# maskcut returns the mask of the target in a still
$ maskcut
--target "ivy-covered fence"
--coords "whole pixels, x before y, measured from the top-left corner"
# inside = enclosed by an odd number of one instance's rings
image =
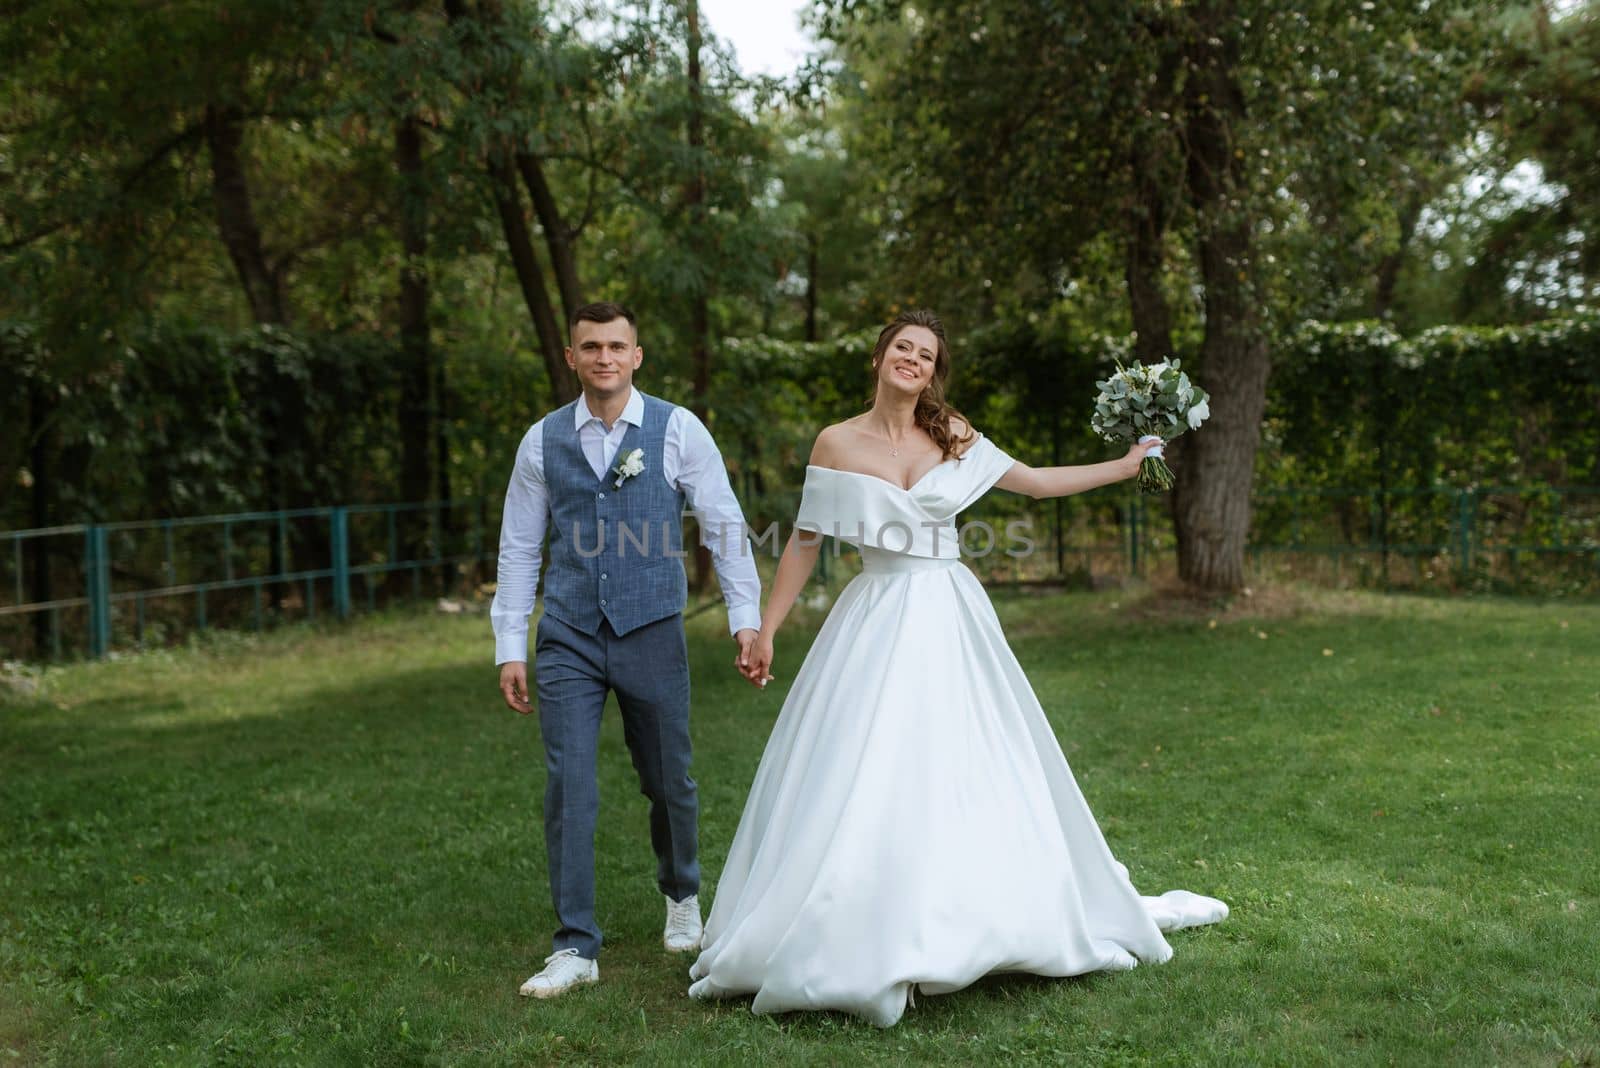
[[[1384,586],[1588,593],[1600,591],[1600,372],[1600,320],[1589,318],[1507,327],[1440,327],[1408,339],[1378,323],[1305,324],[1277,347],[1269,393],[1263,449],[1258,459],[1253,540],[1257,545],[1294,547],[1276,552],[1278,567]]]
[[[1553,321],[1518,327],[1440,327],[1406,339],[1380,323],[1305,324],[1276,348],[1269,390],[1265,446],[1258,469],[1258,485],[1321,486],[1380,491],[1429,487],[1474,488],[1493,485],[1600,485],[1600,318]]]
[[[1600,371],[1600,319],[1577,319],[1501,328],[1448,327],[1405,339],[1379,323],[1308,323],[1277,341],[1256,480],[1251,560],[1260,570],[1372,587],[1600,593]],[[870,383],[868,360],[875,331],[815,344],[749,339],[724,344],[717,382],[716,430],[753,516],[763,521],[792,515],[815,428],[863,410]],[[1032,464],[1092,463],[1114,452],[1089,431],[1093,384],[1129,354],[1128,338],[1075,330],[1061,321],[1023,319],[984,327],[955,339],[951,400],[1012,455]],[[980,508],[994,518],[1030,517],[1045,547],[1024,563],[997,557],[984,565],[994,578],[1044,578],[1063,574],[1085,581],[1133,566],[1147,571],[1170,566],[1174,545],[1163,502],[1106,492],[1057,503],[988,497]],[[1196,380],[1205,385],[1205,366],[1180,350]]]
[[[1380,323],[1307,324],[1277,341],[1257,473],[1251,559],[1261,571],[1388,588],[1600,593],[1600,392],[1600,319],[1578,319],[1507,328],[1443,328],[1405,339]],[[1,605],[63,601],[55,622],[86,610],[96,561],[83,542],[86,530],[178,529],[172,520],[128,521],[131,517],[243,512],[269,504],[269,487],[288,470],[315,512],[274,521],[275,536],[230,546],[250,525],[198,524],[191,536],[219,541],[192,550],[196,567],[222,563],[222,576],[172,583],[189,550],[146,567],[138,553],[110,546],[114,590],[132,576],[152,590],[199,584],[211,618],[257,619],[265,577],[317,570],[310,593],[275,592],[278,610],[310,612],[334,562],[321,524],[328,500],[360,509],[394,498],[398,394],[390,342],[361,335],[306,336],[283,330],[153,332],[83,365],[48,355],[26,327],[0,323],[0,364],[14,388],[0,391],[0,441],[8,472],[0,492],[5,539]],[[712,385],[711,422],[752,527],[792,520],[816,429],[865,409],[870,387],[871,330],[812,344],[758,338],[726,340],[719,348]],[[1095,462],[1113,453],[1088,430],[1094,382],[1128,354],[1128,339],[1081,331],[1059,321],[1019,319],[954,337],[953,402],[1010,454],[1035,465]],[[1080,581],[1171,567],[1173,542],[1162,500],[1106,491],[1052,503],[992,494],[973,514],[999,528],[1012,519],[1030,519],[1036,548],[1026,559],[995,553],[976,564],[992,581],[1065,578]],[[462,499],[498,501],[522,430],[547,406],[538,383],[508,355],[469,360],[450,356],[449,477]],[[306,438],[285,452],[269,449],[260,415],[271,402],[264,376],[288,376],[304,384]],[[387,513],[392,531],[365,564],[434,558],[432,532],[408,513]],[[36,455],[46,456],[56,519],[31,524]],[[167,626],[174,595],[129,603],[127,626]],[[493,541],[492,523],[441,513],[448,540]],[[643,387],[677,401],[689,400],[669,363],[644,377]],[[20,646],[40,655],[61,643],[41,621]],[[258,555],[244,587],[226,569],[247,552]],[[1186,356],[1186,365],[1204,386],[1205,366]],[[357,597],[393,588],[358,584]],[[65,633],[81,634],[89,621],[77,617]]]
[[[1275,342],[1265,425],[1256,474],[1257,490],[1339,491],[1353,501],[1378,492],[1380,539],[1390,524],[1407,522],[1392,509],[1419,508],[1427,493],[1507,487],[1600,486],[1600,319],[1589,318],[1498,328],[1444,327],[1406,339],[1381,323],[1308,323]],[[987,326],[955,339],[951,401],[1012,454],[1034,464],[1095,462],[1112,451],[1088,429],[1095,383],[1129,353],[1128,339],[1081,331],[1057,322],[1021,320]],[[749,492],[784,485],[804,463],[817,427],[863,410],[870,385],[868,362],[874,331],[811,344],[756,338],[725,341],[719,356],[714,401],[715,428],[731,466],[746,473]],[[1179,351],[1198,383],[1205,385],[1204,363]],[[1269,525],[1260,532],[1275,540],[1282,531]]]

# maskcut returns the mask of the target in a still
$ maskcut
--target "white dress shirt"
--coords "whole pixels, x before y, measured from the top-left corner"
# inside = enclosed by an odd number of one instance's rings
[[[688,408],[674,407],[665,429],[661,476],[684,494],[700,525],[702,543],[710,549],[728,613],[730,633],[760,628],[760,585],[741,510],[731,488],[719,450],[705,425]],[[528,430],[519,447],[504,504],[497,572],[497,590],[489,613],[496,639],[496,664],[527,660],[528,620],[533,609],[550,509],[543,457],[543,418]],[[574,412],[582,452],[599,480],[610,467],[629,425],[643,425],[644,397],[633,389],[626,407],[609,431],[580,394]]]

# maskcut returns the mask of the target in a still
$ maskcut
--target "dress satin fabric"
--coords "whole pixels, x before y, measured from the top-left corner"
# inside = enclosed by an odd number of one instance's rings
[[[1014,462],[982,436],[958,459],[945,460],[908,490],[874,476],[809,466],[798,523],[861,546],[863,571],[845,587],[801,665],[774,725],[721,876],[688,993],[697,998],[752,996],[755,1013],[826,1009],[849,1012],[885,1028],[901,1019],[910,993],[949,994],[995,971],[1067,976],[1167,960],[1173,953],[1161,931],[1220,921],[1229,911],[1223,902],[1183,891],[1142,898],[1110,852],[979,581],[959,559],[954,517],[989,489]]]

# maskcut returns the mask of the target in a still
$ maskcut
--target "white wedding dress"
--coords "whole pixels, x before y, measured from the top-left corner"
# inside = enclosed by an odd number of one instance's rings
[[[954,519],[1012,467],[1012,459],[981,436],[962,458],[943,461],[908,491],[870,475],[809,466],[797,525],[859,544],[864,571],[845,587],[795,676],[765,750],[721,877],[689,993],[702,998],[753,995],[755,1013],[833,1008],[887,1027],[899,1021],[911,993],[952,993],[995,971],[1065,976],[1167,960],[1173,952],[1160,931],[1219,921],[1228,914],[1225,903],[1182,891],[1141,898],[1108,848],[980,583],[960,561]]]

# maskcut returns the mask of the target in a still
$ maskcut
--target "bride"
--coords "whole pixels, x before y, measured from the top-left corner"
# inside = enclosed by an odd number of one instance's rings
[[[770,678],[774,638],[812,571],[824,533],[859,545],[863,571],[843,590],[800,667],[768,741],[716,892],[689,993],[698,999],[753,994],[755,1013],[827,1008],[852,1013],[884,1028],[897,1023],[914,993],[952,993],[995,971],[1064,976],[1167,960],[1173,952],[1160,932],[1224,919],[1226,904],[1182,891],[1141,898],[1108,848],[978,580],[960,563],[954,518],[993,486],[1039,498],[1070,495],[1134,476],[1147,446],[1135,446],[1124,458],[1094,465],[1035,469],[1014,461],[961,419],[943,399],[951,361],[939,318],[920,311],[902,314],[881,332],[872,355],[877,391],[871,410],[819,433],[806,474],[797,528],[781,558],[759,636],[739,668],[758,687]]]

